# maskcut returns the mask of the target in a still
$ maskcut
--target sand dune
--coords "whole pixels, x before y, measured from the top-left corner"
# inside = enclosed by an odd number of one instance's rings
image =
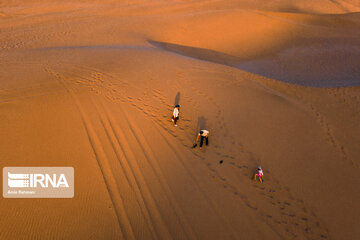
[[[0,123],[1,127],[0,156],[2,166],[72,166],[75,170],[75,197],[71,199],[1,199],[0,239],[290,239],[351,239],[360,234],[357,224],[360,214],[357,201],[360,197],[358,172],[359,168],[360,73],[357,66],[360,59],[360,40],[359,1],[337,1],[192,1],[65,1],[59,2],[14,0],[0,2]],[[201,149],[191,147],[198,131],[205,128],[211,131],[209,146]],[[174,104],[181,104],[181,117],[177,129],[170,120]],[[265,176],[263,185],[251,179],[257,165],[263,165]]]

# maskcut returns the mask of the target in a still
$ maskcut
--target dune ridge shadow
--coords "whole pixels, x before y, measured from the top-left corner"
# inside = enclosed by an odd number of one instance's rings
[[[346,54],[347,64],[336,61],[336,56],[338,49],[338,45],[330,46],[326,49],[322,50],[321,54],[325,54],[329,57],[321,58],[318,57],[319,53],[314,50],[314,47],[299,47],[285,48],[277,54],[265,58],[247,59],[234,56],[213,50],[182,45],[172,43],[148,40],[148,42],[155,47],[166,51],[174,53],[183,57],[188,57],[193,59],[211,62],[228,66],[275,80],[302,86],[315,87],[339,87],[360,86],[360,73],[355,66],[360,60],[360,51],[347,53],[351,47],[351,45],[348,50],[344,49],[341,57]],[[324,63],[321,65],[318,63]]]
[[[241,61],[241,59],[240,58],[213,50],[182,45],[172,43],[149,40],[148,41],[149,43],[155,47],[171,52],[172,52],[185,57],[189,57],[194,59],[208,61],[212,62],[231,66],[233,64]]]

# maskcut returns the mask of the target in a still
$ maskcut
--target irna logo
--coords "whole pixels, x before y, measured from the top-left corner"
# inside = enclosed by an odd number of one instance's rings
[[[9,172],[8,173],[8,186],[12,188],[35,188],[39,186],[45,188],[49,187],[50,186],[56,188],[62,187],[66,187],[69,188],[69,185],[64,174],[60,174],[59,178],[58,176],[57,178],[57,174],[52,174],[52,176],[48,174],[13,174]]]
[[[74,169],[71,167],[5,167],[3,170],[3,196],[6,198],[72,198],[74,195]]]

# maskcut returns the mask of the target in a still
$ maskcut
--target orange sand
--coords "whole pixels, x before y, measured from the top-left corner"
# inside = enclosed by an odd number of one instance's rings
[[[0,166],[71,166],[75,168],[75,197],[71,199],[0,199],[0,239],[346,239],[354,239],[360,235],[359,179],[360,135],[360,74],[359,70],[360,50],[360,2],[355,0],[284,1],[246,0],[186,1],[84,1],[7,0],[0,2]],[[200,127],[210,130],[210,145],[201,149],[191,147]],[[175,100],[181,105],[180,120],[176,129],[169,120]],[[252,181],[252,174],[260,163],[266,176],[263,184]]]

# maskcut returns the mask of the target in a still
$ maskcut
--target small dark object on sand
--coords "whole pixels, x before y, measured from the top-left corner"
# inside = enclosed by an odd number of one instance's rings
[[[219,163],[222,164],[223,162],[223,160],[220,160]]]

